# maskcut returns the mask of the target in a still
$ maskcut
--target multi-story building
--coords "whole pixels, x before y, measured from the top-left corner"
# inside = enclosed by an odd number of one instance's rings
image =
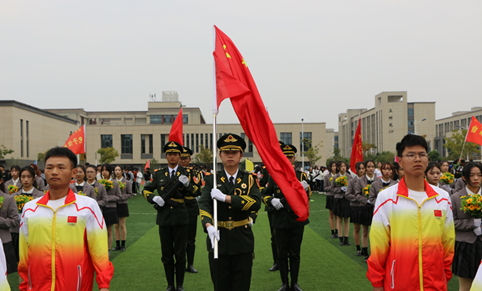
[[[375,107],[368,109],[364,108],[360,109],[349,109],[344,113],[338,114],[338,122],[339,126],[338,137],[338,141],[341,155],[345,157],[350,157],[355,134],[360,117],[361,119],[361,127],[362,141],[369,144],[373,144],[377,147],[371,150],[372,154],[385,151],[395,152],[396,143],[400,141],[407,133],[413,133],[425,136],[429,144],[429,151],[432,146],[432,142],[435,135],[435,102],[407,102],[407,92],[402,91],[400,92],[383,92],[375,96]]]
[[[463,111],[453,112],[452,116],[436,120],[436,136],[434,140],[434,148],[439,152],[442,157],[448,157],[449,155],[448,151],[444,146],[446,137],[450,138],[453,134],[454,130],[457,131],[463,129],[468,129],[473,115],[478,121],[482,121],[482,107],[474,107],[469,111]]]
[[[4,159],[0,160],[0,164],[4,164],[8,159],[14,159],[20,166],[24,166],[36,161],[38,153],[43,153],[48,149],[57,146],[63,146],[69,135],[79,127],[79,122],[70,118],[62,116],[13,100],[0,100],[0,144],[13,151],[13,153],[6,155]]]

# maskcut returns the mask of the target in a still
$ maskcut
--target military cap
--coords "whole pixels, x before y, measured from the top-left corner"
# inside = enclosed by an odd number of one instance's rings
[[[172,141],[168,141],[164,147],[163,148],[164,153],[167,153],[165,154],[172,152],[181,154],[183,150],[183,148],[178,142]]]
[[[244,152],[246,145],[245,141],[239,136],[235,134],[229,133],[221,137],[217,142],[217,148],[221,151],[239,151]]]
[[[285,143],[281,141],[279,141],[279,144],[281,148],[285,145]]]
[[[181,154],[181,157],[188,157],[192,156],[193,152],[189,148],[185,147],[184,146]]]
[[[285,144],[281,146],[281,147],[283,154],[288,157],[295,156],[295,155],[297,151],[296,147],[290,144]]]

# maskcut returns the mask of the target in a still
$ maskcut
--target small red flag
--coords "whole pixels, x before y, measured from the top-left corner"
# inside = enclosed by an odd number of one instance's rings
[[[284,194],[290,206],[298,217],[298,221],[305,221],[309,215],[309,204],[307,195],[297,178],[293,167],[280,148],[276,131],[267,111],[266,110],[253,78],[244,59],[230,38],[215,26],[215,49],[213,53],[215,62],[216,84],[216,94],[213,100],[213,112],[217,113],[220,103],[229,97],[243,129],[248,137],[255,145],[261,158],[269,173]]]
[[[356,163],[361,162],[363,162],[363,149],[362,145],[361,128],[361,117],[359,117],[359,119],[358,126],[356,131],[353,145],[352,150],[350,162],[350,171],[351,171],[356,174]]]
[[[74,154],[80,154],[85,153],[85,125],[84,125],[76,131],[70,135],[70,136],[66,142],[65,141],[64,147],[66,147],[70,149]]]
[[[147,170],[147,168],[150,168],[150,160],[148,160],[145,166],[145,170]]]
[[[466,139],[467,142],[477,143],[476,144],[482,145],[482,125],[473,115],[471,121],[467,134]]]
[[[169,141],[175,141],[179,143],[181,145],[183,145],[183,121],[182,106],[173,124],[172,125],[171,130],[169,136]]]
[[[434,210],[434,216],[437,217],[442,217],[442,211],[440,210]]]
[[[68,216],[68,223],[76,223],[77,221],[77,217],[75,216]]]

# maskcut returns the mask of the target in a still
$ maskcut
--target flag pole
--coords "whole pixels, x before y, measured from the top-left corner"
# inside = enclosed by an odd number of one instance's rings
[[[467,132],[465,137],[462,149],[459,160],[459,164],[460,163],[460,159],[462,159],[463,151],[466,143],[466,139],[468,135],[470,127],[470,125],[468,129],[467,127]]]
[[[216,162],[217,156],[216,136],[217,112],[218,114],[217,106],[217,102],[216,79],[216,74],[215,61],[213,57],[213,150],[213,189],[217,189],[217,160]],[[218,221],[217,216],[218,218],[217,200],[213,198],[213,214],[214,226],[216,233],[218,230]],[[218,259],[218,240],[214,238],[214,259]],[[215,50],[216,36],[216,32],[213,26],[213,53]]]

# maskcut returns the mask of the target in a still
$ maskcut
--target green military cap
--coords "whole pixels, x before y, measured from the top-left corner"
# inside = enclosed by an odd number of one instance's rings
[[[217,142],[217,146],[220,151],[239,151],[243,152],[245,150],[246,146],[244,139],[237,135],[236,134],[228,133],[221,137]]]
[[[184,146],[181,154],[181,157],[188,157],[192,156],[193,152],[189,148],[185,147]]]
[[[296,147],[290,144],[285,144],[281,146],[281,147],[283,154],[288,157],[295,156],[295,155],[297,151]]]
[[[163,148],[164,153],[167,153],[165,154],[172,152],[181,154],[183,150],[183,148],[178,142],[172,141],[168,141],[164,147]]]
[[[279,141],[279,144],[281,148],[285,145],[285,143],[281,141]]]

